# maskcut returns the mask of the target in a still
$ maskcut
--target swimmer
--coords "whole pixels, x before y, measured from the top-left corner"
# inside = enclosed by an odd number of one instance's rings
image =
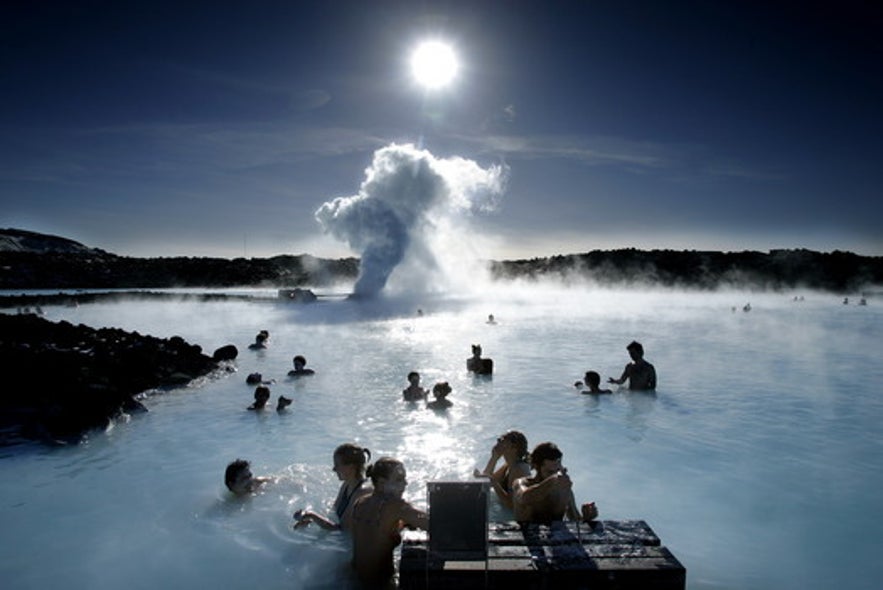
[[[513,505],[516,521],[524,522],[548,523],[565,519],[574,520],[594,520],[598,514],[594,503],[587,503],[577,510],[572,488],[572,482],[561,462],[563,455],[555,443],[545,442],[537,445],[531,453],[531,464],[536,473],[533,477],[523,477],[514,482]]]
[[[413,402],[423,400],[427,397],[427,392],[420,385],[420,377],[419,373],[413,371],[408,374],[407,378],[410,385],[402,391],[404,401]]]
[[[270,390],[268,387],[261,385],[256,388],[254,394],[254,403],[246,409],[250,410],[263,410],[270,398]]]
[[[609,378],[608,383],[622,384],[628,379],[630,390],[655,390],[657,381],[657,378],[654,366],[643,359],[644,352],[643,347],[639,342],[633,341],[626,347],[633,362],[626,365],[620,379]]]
[[[346,531],[351,530],[353,506],[358,499],[365,495],[370,494],[371,490],[366,484],[366,464],[371,455],[369,450],[352,443],[345,443],[336,448],[333,455],[333,470],[342,483],[332,509],[336,516],[336,522],[310,510],[299,510],[293,515],[296,521],[294,527],[296,529],[315,523],[325,530],[341,530]]]
[[[488,317],[486,324],[493,325],[497,323],[493,314],[489,314]]]
[[[255,342],[248,347],[253,350],[260,349],[264,349],[268,347],[269,333],[267,330],[261,330],[255,337]]]
[[[520,478],[530,476],[531,470],[529,462],[528,443],[524,434],[515,430],[511,430],[497,438],[496,443],[491,451],[491,455],[485,467],[481,472],[477,468],[473,473],[474,477],[488,477],[502,505],[512,511],[512,488],[515,481]],[[505,462],[498,470],[496,466],[500,458]]]
[[[305,368],[306,362],[307,362],[304,356],[300,355],[293,356],[293,361],[294,369],[288,372],[288,376],[292,377],[296,377],[309,375],[313,375],[315,371],[311,369]]]
[[[281,395],[280,395],[277,401],[276,411],[281,412],[285,410],[285,408],[291,404],[293,400]]]
[[[444,410],[454,405],[451,401],[447,399],[447,396],[452,390],[451,386],[446,382],[439,382],[434,385],[433,389],[434,401],[427,403],[427,408],[434,410]]]
[[[256,492],[265,484],[271,480],[265,477],[254,477],[250,469],[250,463],[243,459],[237,459],[228,465],[225,471],[225,484],[232,493],[238,496],[242,496]]]
[[[581,392],[584,394],[608,394],[613,392],[609,389],[600,389],[600,375],[594,371],[589,371],[585,373],[584,381],[585,379],[585,385],[588,389]]]
[[[268,385],[274,383],[275,380],[264,381],[261,373],[255,372],[248,375],[246,379],[246,383],[250,385],[264,384]]]
[[[374,488],[372,493],[361,497],[355,503],[352,517],[353,565],[361,582],[372,587],[378,587],[390,583],[394,574],[393,551],[401,541],[400,532],[404,526],[428,529],[428,514],[416,508],[402,498],[407,482],[405,469],[401,461],[385,456],[369,467],[366,473],[371,480]]]
[[[473,344],[472,347],[472,357],[466,360],[467,367],[467,371],[480,375],[490,375],[493,371],[493,359],[481,359],[482,349],[481,345]]]

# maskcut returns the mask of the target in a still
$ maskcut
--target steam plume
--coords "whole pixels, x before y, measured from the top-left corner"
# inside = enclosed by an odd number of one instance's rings
[[[384,289],[391,274],[400,263],[410,258],[417,263],[412,266],[429,272],[437,271],[447,248],[456,240],[462,240],[465,228],[455,228],[453,221],[475,212],[493,210],[505,184],[507,169],[501,166],[482,168],[474,161],[457,157],[439,158],[410,144],[392,144],[376,151],[357,194],[324,203],[314,214],[325,231],[361,253],[360,275],[354,288],[354,295],[358,297],[374,296]]]

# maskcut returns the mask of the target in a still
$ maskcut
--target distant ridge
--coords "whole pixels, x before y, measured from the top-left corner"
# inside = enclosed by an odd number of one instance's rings
[[[24,230],[10,228],[0,230],[0,252],[58,253],[86,254],[91,253],[104,252],[100,250],[89,248],[78,242],[66,238]]]
[[[588,282],[602,286],[629,287],[655,286],[707,290],[726,288],[777,290],[804,288],[846,293],[877,289],[883,285],[883,257],[862,256],[849,252],[820,253],[804,249],[736,252],[652,250],[646,251],[630,248],[520,260],[486,262],[492,277],[498,280],[554,280],[573,283]],[[355,258],[331,260],[305,255],[282,255],[269,258],[235,259],[183,257],[163,258],[137,258],[120,256],[67,239],[18,229],[0,229],[0,289],[148,289],[182,287],[237,287],[242,286],[284,288],[321,286],[356,280],[359,270],[359,260]]]

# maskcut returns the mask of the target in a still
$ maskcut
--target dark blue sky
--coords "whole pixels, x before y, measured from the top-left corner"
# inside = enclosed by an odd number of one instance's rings
[[[471,220],[484,258],[527,257],[621,247],[732,250],[806,247],[883,256],[883,146],[883,10],[875,2],[391,2],[164,2],[5,2],[0,9],[0,225],[55,233],[120,254],[254,256],[307,252],[324,257],[350,254],[345,245],[323,235],[313,213],[327,200],[356,193],[376,150],[392,142],[419,142],[436,156],[471,158],[483,166],[508,165],[509,183],[496,211]],[[407,56],[425,38],[445,38],[458,54],[462,68],[454,85],[430,94],[414,84]]]

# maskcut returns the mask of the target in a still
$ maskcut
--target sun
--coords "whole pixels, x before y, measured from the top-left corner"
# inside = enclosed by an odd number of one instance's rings
[[[416,48],[411,57],[411,65],[412,71],[418,83],[428,89],[437,89],[448,85],[456,77],[458,70],[458,61],[452,48],[443,42],[435,41],[428,41],[422,43]]]

